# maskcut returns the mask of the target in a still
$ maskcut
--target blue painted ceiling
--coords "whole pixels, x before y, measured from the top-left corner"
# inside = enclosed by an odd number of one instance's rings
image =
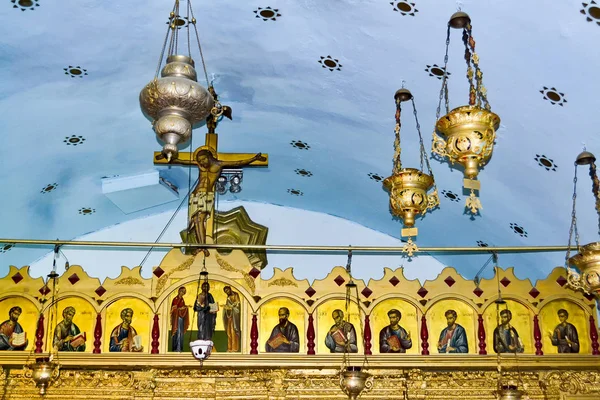
[[[323,0],[197,0],[193,3],[209,71],[222,102],[232,107],[234,118],[219,125],[219,150],[231,152],[261,152],[270,154],[270,168],[245,171],[243,192],[222,197],[284,205],[333,214],[398,237],[402,226],[388,212],[388,197],[377,177],[387,177],[392,169],[394,113],[393,95],[403,82],[413,92],[428,152],[441,82],[434,67],[443,65],[446,23],[456,8],[456,1]],[[4,1],[0,8],[4,31],[0,38],[0,98],[2,145],[0,237],[69,239],[124,221],[175,208],[177,201],[126,215],[101,192],[101,178],[145,172],[153,168],[152,153],[161,148],[139,107],[138,93],[154,75],[172,1],[160,0],[99,1],[35,0],[26,8],[21,0]],[[566,245],[570,220],[574,158],[583,148],[600,154],[597,123],[600,55],[593,45],[600,40],[600,6],[572,0],[549,2],[470,0],[461,4],[473,19],[473,31],[492,108],[502,119],[493,158],[480,175],[483,210],[475,219],[463,214],[462,173],[432,159],[432,166],[440,192],[454,194],[460,201],[441,195],[441,207],[418,222],[420,246],[476,246],[481,243],[506,246]],[[466,104],[468,91],[460,32],[453,30],[448,69],[451,108]],[[563,262],[564,253],[529,255],[502,255],[500,265],[515,265],[519,276],[539,277]],[[578,211],[582,242],[597,241],[598,224],[586,170],[580,169]],[[402,133],[403,161],[406,167],[418,165],[417,136],[411,113],[404,112]],[[45,248],[3,246],[0,253],[1,266],[28,264],[49,250]],[[472,276],[489,256],[436,256]],[[185,191],[189,182],[186,168],[161,169],[161,173]],[[275,18],[260,18],[265,8],[277,9]],[[195,147],[203,141],[204,127],[195,131]],[[297,174],[301,168],[312,174]],[[301,140],[303,148],[292,145]]]

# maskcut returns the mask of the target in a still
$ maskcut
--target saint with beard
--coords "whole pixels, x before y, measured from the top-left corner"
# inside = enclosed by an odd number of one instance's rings
[[[299,333],[296,325],[290,322],[288,318],[290,313],[288,307],[283,307],[278,310],[279,324],[274,327],[265,347],[266,352],[299,352]]]

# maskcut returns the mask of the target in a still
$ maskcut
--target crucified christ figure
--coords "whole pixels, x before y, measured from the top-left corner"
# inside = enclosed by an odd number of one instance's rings
[[[219,160],[214,152],[207,148],[203,148],[197,152],[194,160],[184,160],[177,158],[171,161],[170,164],[191,165],[197,165],[199,172],[198,182],[190,195],[189,202],[189,220],[187,229],[188,235],[188,239],[192,234],[198,244],[206,244],[206,222],[213,210],[215,195],[215,184],[220,175],[223,168],[227,168],[240,167],[248,165],[255,161],[265,161],[266,157],[259,153],[248,159],[229,161]],[[201,249],[207,257],[209,254],[208,249]],[[196,254],[201,250],[199,249],[193,253]]]

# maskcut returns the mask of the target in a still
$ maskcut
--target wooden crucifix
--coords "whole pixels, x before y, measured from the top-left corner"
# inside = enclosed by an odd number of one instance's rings
[[[248,166],[268,166],[268,155],[259,153],[255,154],[245,153],[221,153],[217,151],[218,145],[218,135],[215,131],[220,115],[227,115],[228,106],[222,106],[223,110],[216,115],[212,114],[207,118],[208,133],[206,135],[205,144],[197,148],[193,153],[187,152],[181,153],[169,162],[161,152],[154,152],[154,163],[160,165],[168,164],[173,165],[194,165],[198,167],[199,174],[198,182],[190,194],[189,199],[188,225],[186,230],[180,232],[184,243],[204,244],[209,243],[208,238],[213,241],[214,223],[214,207],[216,182],[224,168],[236,168]],[[208,250],[203,249],[205,256],[209,255]],[[199,249],[193,253],[198,254]]]

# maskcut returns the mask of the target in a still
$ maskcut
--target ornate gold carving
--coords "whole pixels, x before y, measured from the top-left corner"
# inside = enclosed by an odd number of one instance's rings
[[[576,290],[580,289],[587,293],[600,294],[600,242],[594,242],[581,247],[579,253],[568,259],[569,264],[575,266],[581,273],[581,275],[569,269],[568,274],[568,281],[570,286]]]
[[[169,278],[172,274],[176,272],[185,270],[190,268],[194,261],[195,257],[192,256],[187,258],[184,262],[159,278],[157,283],[156,290],[157,295],[161,293],[167,283]]]
[[[138,285],[144,285],[144,282],[140,279],[132,277],[126,277],[121,279],[120,279],[115,282],[115,285],[125,285],[129,286]]]
[[[261,245],[266,244],[268,229],[267,227],[256,223],[249,217],[244,207],[240,206],[229,211],[223,212],[216,212],[216,220],[215,243],[222,244],[240,244]],[[261,271],[268,263],[267,256],[265,251],[250,250],[245,252],[251,265]],[[222,254],[228,254],[223,250],[218,251]]]
[[[216,254],[215,256],[216,260],[219,265],[221,269],[231,272],[237,272],[242,274],[244,280],[251,293],[254,294],[256,290],[256,285],[254,279],[249,275],[247,271],[233,267],[228,261]],[[246,268],[249,269],[249,267]]]
[[[282,277],[270,282],[269,282],[268,286],[278,286],[282,287],[291,286],[298,287],[297,283],[287,278]]]
[[[542,387],[554,394],[562,392],[574,395],[577,394],[596,394],[600,395],[600,372],[596,371],[553,371],[542,374],[541,381]]]

